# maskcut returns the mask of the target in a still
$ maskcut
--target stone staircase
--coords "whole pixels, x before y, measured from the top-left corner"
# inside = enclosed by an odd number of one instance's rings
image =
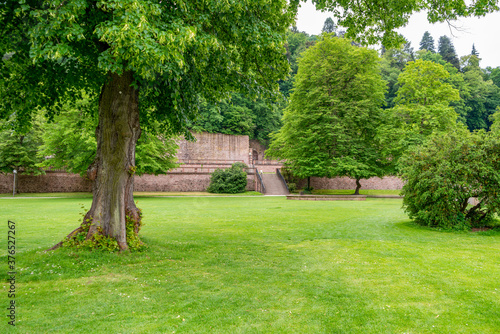
[[[275,173],[271,174],[262,174],[262,177],[266,192],[265,191],[265,195],[288,195],[289,193],[286,187],[280,177]]]

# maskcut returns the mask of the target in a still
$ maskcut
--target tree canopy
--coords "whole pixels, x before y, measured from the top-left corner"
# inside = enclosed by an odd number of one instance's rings
[[[427,18],[430,23],[449,21],[462,17],[473,16],[483,16],[489,12],[498,11],[498,1],[494,0],[476,1],[468,3],[462,0],[451,2],[447,0],[390,1],[384,2],[370,0],[313,0],[319,10],[330,10],[336,18],[338,26],[348,27],[346,37],[357,40],[363,44],[374,44],[381,41],[387,48],[404,43],[404,38],[397,33],[395,29],[406,25],[412,13],[427,10]]]
[[[239,6],[217,1],[179,2],[175,8],[171,2],[141,1],[72,1],[60,3],[56,1],[35,2],[10,1],[1,12],[2,39],[0,54],[14,53],[2,66],[6,88],[3,92],[22,92],[33,97],[28,100],[1,99],[7,104],[2,110],[4,115],[9,110],[23,108],[21,115],[28,115],[39,105],[45,106],[49,113],[57,112],[57,104],[66,99],[74,99],[82,91],[99,93],[109,73],[133,72],[134,85],[141,88],[139,103],[142,123],[157,118],[174,132],[184,131],[186,127],[185,119],[193,118],[199,98],[203,96],[212,100],[225,95],[228,90],[244,90],[254,94],[260,93],[263,88],[270,88],[289,71],[286,60],[282,55],[284,51],[283,37],[295,14],[294,8],[285,1],[246,1]],[[19,82],[19,77],[27,81]],[[261,10],[268,5],[268,10]]]
[[[410,147],[420,145],[434,132],[446,132],[455,128],[457,124],[457,115],[454,108],[450,106],[450,102],[459,100],[459,92],[447,81],[449,74],[442,65],[430,61],[418,60],[409,62],[398,78],[398,89],[394,107],[385,111],[385,121],[378,129],[379,140],[383,143],[384,155],[393,163],[391,167],[396,167],[400,156]]]
[[[322,40],[302,54],[290,103],[285,111],[281,130],[275,135],[268,154],[285,160],[296,176],[304,178],[314,176],[325,177],[348,176],[358,180],[384,174],[380,163],[379,147],[374,139],[381,114],[381,106],[384,101],[385,84],[380,75],[378,67],[379,58],[374,50],[353,46],[350,40],[325,35]]]

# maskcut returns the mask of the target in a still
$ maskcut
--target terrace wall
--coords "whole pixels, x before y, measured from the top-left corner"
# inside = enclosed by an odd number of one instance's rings
[[[356,185],[355,180],[347,177],[330,178],[323,178],[311,177],[311,186],[314,189],[355,189]],[[404,184],[400,178],[392,176],[382,177],[384,178],[372,177],[374,178],[360,180],[361,185],[361,189],[395,190],[403,189],[402,188]],[[302,180],[298,186],[300,187],[304,187],[306,183],[306,180]]]

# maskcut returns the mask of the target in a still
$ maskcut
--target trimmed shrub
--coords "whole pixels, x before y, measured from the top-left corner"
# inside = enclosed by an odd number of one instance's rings
[[[432,135],[426,143],[407,152],[401,159],[401,171],[400,175],[406,183],[401,191],[404,196],[403,206],[406,213],[419,224],[432,227],[466,230],[472,227],[481,227],[489,223],[500,208],[500,141],[497,136],[490,133],[480,132],[471,133],[464,129],[460,129],[454,132]],[[470,198],[475,198],[477,202],[470,205]]]
[[[211,193],[240,193],[245,192],[247,184],[247,174],[244,170],[248,166],[241,162],[237,162],[232,165],[231,168],[223,170],[221,169],[216,169],[212,174],[210,180],[210,184],[207,190]]]

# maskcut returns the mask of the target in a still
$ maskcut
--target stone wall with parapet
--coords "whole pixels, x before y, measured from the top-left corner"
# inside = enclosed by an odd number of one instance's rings
[[[35,176],[29,175],[17,175],[18,180],[17,189],[20,193],[35,193],[58,192],[91,192],[91,181],[84,179],[80,175],[63,172],[49,172],[44,175]],[[0,193],[11,193],[13,190],[13,174],[0,174]]]
[[[173,191],[177,192],[200,191],[205,191],[208,187],[212,168],[200,167],[184,168],[184,172],[181,168],[175,172],[171,172],[165,175],[145,175],[136,177],[134,187],[136,191],[152,192],[159,191]],[[91,192],[91,182],[83,178],[79,175],[61,172],[47,172],[47,174],[38,176],[18,175],[18,189],[20,193],[68,192]],[[344,177],[330,179],[313,177],[311,180],[311,186],[315,189],[356,189],[355,180]],[[360,181],[363,189],[401,189],[403,185],[402,180],[396,177],[386,177],[382,178],[373,178]],[[0,193],[12,193],[13,174],[2,174],[0,177]],[[255,169],[252,168],[248,170],[248,181],[247,190],[251,191],[256,189]],[[275,172],[275,165],[260,166],[256,166],[257,170],[265,172]],[[302,188],[305,184],[305,180],[298,184]]]
[[[360,180],[361,185],[361,189],[390,190],[397,190],[402,189],[404,183],[400,178],[392,176],[382,177],[384,178],[372,177],[374,178]],[[311,177],[311,186],[315,189],[355,189],[356,185],[355,180],[347,177],[331,178],[323,178]],[[299,183],[299,187],[304,187],[307,180],[303,180]]]
[[[241,136],[220,134],[216,134],[201,132],[203,133],[192,133],[196,139],[196,142],[191,142],[183,139],[178,142],[179,148],[177,153],[177,157],[180,162],[187,163],[202,163],[206,164],[210,163],[231,162],[236,162],[241,161],[248,165],[249,163],[249,136]]]
[[[207,170],[202,172],[177,172],[164,175],[144,175],[135,177],[134,187],[135,191],[150,192],[156,192],[160,191],[173,192],[206,191],[210,181],[210,174]],[[41,193],[64,192],[91,192],[91,182],[76,174],[60,172],[56,173],[52,172],[48,172],[44,175],[35,176],[23,175],[18,175],[18,193]],[[13,179],[13,174],[2,174],[0,177],[0,193],[12,193]],[[247,180],[247,190],[251,191],[256,190],[255,169],[248,169]]]
[[[141,192],[205,192],[209,186],[211,174],[207,172],[185,173],[179,172],[177,173],[171,173],[164,175],[144,175],[136,177],[134,181],[134,190]],[[255,181],[255,173],[252,171],[248,171],[247,176],[247,191],[254,191],[256,186]]]

